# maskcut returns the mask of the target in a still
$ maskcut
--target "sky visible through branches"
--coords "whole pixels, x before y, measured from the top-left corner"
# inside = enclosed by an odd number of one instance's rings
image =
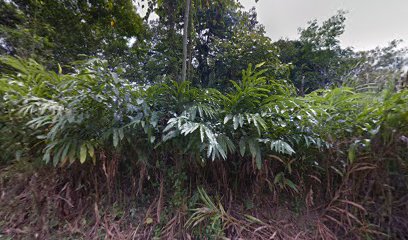
[[[408,1],[404,0],[391,0],[387,1],[381,0],[310,0],[306,1],[302,0],[259,0],[256,4],[254,0],[242,0],[241,3],[248,9],[255,5],[257,11],[259,20],[265,26],[267,34],[274,40],[287,37],[292,40],[298,36],[297,27],[306,27],[307,21],[315,19],[322,21],[333,15],[340,9],[348,11],[346,25],[346,31],[341,37],[341,44],[345,47],[352,46],[358,50],[366,50],[374,48],[377,46],[385,46],[394,39],[403,39],[404,43],[400,46],[408,46],[408,28],[405,26],[408,21]]]

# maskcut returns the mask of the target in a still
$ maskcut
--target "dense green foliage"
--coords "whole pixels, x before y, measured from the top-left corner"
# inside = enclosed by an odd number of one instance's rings
[[[12,58],[1,58],[5,73],[1,79],[2,108],[3,124],[11,123],[25,129],[22,135],[39,140],[26,143],[32,146],[45,143],[45,152],[37,152],[37,156],[43,155],[47,163],[52,158],[55,165],[68,160],[72,162],[79,159],[83,162],[94,157],[94,151],[99,147],[111,147],[121,149],[120,145],[131,143],[133,138],[143,142],[147,149],[166,148],[167,144],[186,147],[175,151],[195,155],[199,161],[204,158],[215,159],[227,159],[228,154],[238,152],[243,156],[249,152],[255,160],[259,169],[262,164],[261,148],[280,154],[294,154],[296,148],[308,147],[328,147],[328,142],[340,140],[348,137],[371,138],[392,114],[400,114],[397,118],[401,122],[391,122],[396,127],[405,125],[407,111],[404,107],[406,91],[395,94],[387,88],[383,94],[358,93],[348,88],[316,91],[304,97],[297,97],[293,86],[285,81],[264,76],[268,69],[262,69],[264,64],[259,64],[242,71],[242,81],[231,81],[232,87],[225,93],[210,88],[202,89],[191,86],[189,82],[179,83],[170,81],[152,86],[148,85],[137,85],[120,78],[114,73],[109,71],[103,61],[93,60],[73,68],[74,73],[66,74],[47,71],[44,67],[32,60],[28,61]],[[187,145],[176,143],[178,141],[191,143]],[[29,149],[22,146],[19,152]]]
[[[255,159],[257,167],[261,169],[264,154],[295,154],[295,149],[329,147],[330,143],[350,137],[356,137],[361,141],[370,139],[378,133],[380,127],[392,126],[394,131],[404,126],[407,120],[406,91],[394,94],[388,89],[382,94],[358,93],[348,88],[316,91],[304,97],[297,97],[294,88],[285,81],[264,77],[268,69],[262,69],[263,63],[254,67],[250,66],[242,72],[243,77],[241,81],[231,81],[233,87],[224,93],[212,88],[202,89],[194,87],[189,82],[179,83],[172,81],[151,86],[139,86],[120,78],[116,74],[109,71],[103,61],[94,60],[78,66],[72,74],[55,73],[47,70],[33,60],[27,62],[20,59],[10,58],[2,58],[2,63],[6,72],[1,78],[2,110],[2,123],[10,133],[4,134],[10,143],[10,136],[20,139],[18,153],[33,154],[29,157],[43,156],[46,162],[52,161],[55,165],[78,160],[82,163],[95,158],[95,152],[99,148],[107,148],[127,151],[126,145],[135,141],[145,147],[141,149],[168,149],[168,144],[177,152],[192,155],[196,161],[206,160],[225,159],[238,152],[243,157],[249,154]],[[14,132],[12,127],[17,127],[18,131]],[[32,152],[37,148],[38,152]]]
[[[247,149],[257,160],[257,166],[261,168],[261,146],[266,145],[277,152],[290,154],[295,153],[288,142],[303,140],[303,134],[313,142],[314,133],[307,128],[314,122],[306,118],[309,114],[313,118],[313,112],[308,112],[305,103],[295,97],[293,89],[288,84],[260,76],[267,70],[252,72],[262,65],[253,68],[250,66],[244,73],[242,82],[232,82],[234,86],[229,92],[224,94],[214,89],[200,89],[193,87],[188,82],[182,83],[170,82],[148,87],[134,85],[105,70],[101,61],[94,61],[89,63],[92,67],[80,67],[75,74],[57,74],[46,70],[41,66],[32,61],[28,63],[17,59],[5,58],[4,63],[20,72],[6,75],[2,78],[2,91],[5,101],[3,116],[13,119],[33,133],[28,135],[40,140],[26,143],[31,146],[46,143],[44,159],[48,162],[52,158],[55,165],[68,160],[73,161],[80,159],[82,162],[95,156],[94,151],[99,147],[111,147],[121,149],[121,143],[125,144],[132,143],[132,139],[136,139],[149,149],[165,148],[168,144],[176,146],[186,146],[176,141],[191,143],[178,151],[195,155],[200,162],[202,157],[212,159],[226,159],[229,152],[234,153],[236,149],[244,156]],[[285,103],[278,102],[285,98]],[[298,139],[291,139],[296,134]]]
[[[361,87],[366,84],[370,85],[380,91],[385,86],[387,82],[397,80],[403,72],[403,68],[408,62],[407,54],[408,50],[399,47],[400,41],[392,41],[387,47],[374,49],[375,50],[357,52],[350,48],[343,48],[340,44],[339,37],[344,33],[345,29],[346,12],[340,10],[336,15],[323,22],[320,26],[316,20],[309,22],[309,25],[304,29],[299,29],[300,37],[296,40],[287,40],[281,39],[275,43],[279,48],[282,62],[291,65],[290,78],[298,90],[301,95],[318,89],[354,83],[352,85]]]
[[[394,87],[407,61],[406,50],[398,48],[398,41],[393,41],[389,47],[360,52],[342,48],[338,39],[345,29],[345,12],[341,12],[319,25],[316,20],[300,31],[300,39],[272,41],[258,22],[255,10],[245,11],[237,1],[192,1],[188,31],[187,81],[181,81],[184,0],[134,1],[0,1],[0,39],[1,43],[0,70],[0,188],[0,236],[25,237],[34,232],[39,238],[128,239],[215,239],[224,238],[239,239],[402,239],[407,233],[408,219],[406,202],[408,187],[408,90]],[[309,223],[292,223],[278,214],[280,208],[293,218],[304,216]],[[148,9],[144,20],[135,9],[141,4]],[[158,17],[150,23],[146,21],[153,12]]]
[[[32,1],[2,1],[0,3],[0,15],[2,16],[0,24],[0,37],[2,41],[0,48],[0,53],[13,55],[26,58],[31,57],[45,64],[66,64],[78,59],[81,55],[96,56],[109,60],[113,67],[123,63],[125,57],[137,53],[137,48],[132,48],[128,43],[130,38],[136,38],[140,41],[144,39],[145,32],[142,19],[136,12],[136,8],[131,0],[117,1]]]
[[[389,144],[408,134],[407,124],[408,118],[408,95],[406,91],[394,93],[392,87],[388,87],[380,94],[368,92],[357,92],[350,88],[338,88],[330,90],[319,90],[302,97],[297,97],[295,88],[285,81],[263,76],[269,71],[260,64],[254,67],[250,66],[242,72],[242,81],[231,81],[232,86],[226,93],[214,89],[193,87],[190,82],[179,83],[171,81],[153,85],[137,85],[120,78],[116,74],[109,71],[103,61],[95,60],[76,66],[67,74],[47,70],[36,62],[7,57],[2,57],[2,64],[4,73],[0,80],[0,92],[3,97],[1,126],[2,138],[0,143],[5,152],[3,161],[18,159],[36,159],[62,167],[68,167],[76,162],[97,164],[108,156],[120,156],[125,165],[137,164],[147,167],[147,171],[166,171],[172,164],[184,166],[197,166],[196,171],[203,171],[216,162],[221,161],[232,167],[230,178],[234,179],[234,172],[249,164],[253,172],[261,172],[276,164],[273,182],[269,184],[269,189],[279,189],[296,193],[304,192],[307,185],[299,185],[311,175],[320,176],[330,175],[327,169],[332,169],[343,177],[358,160],[358,155]],[[342,161],[322,162],[314,157],[335,150]],[[345,141],[349,144],[340,148],[339,143]],[[163,159],[174,159],[169,162]]]

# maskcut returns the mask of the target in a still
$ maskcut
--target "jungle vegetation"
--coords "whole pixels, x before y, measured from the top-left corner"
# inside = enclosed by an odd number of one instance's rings
[[[0,238],[11,239],[408,239],[408,91],[403,69],[407,64],[408,50],[400,47],[397,39],[384,48],[362,51],[342,47],[338,39],[344,32],[347,13],[342,11],[323,22],[311,21],[306,28],[299,29],[299,39],[273,41],[267,36],[263,25],[258,22],[255,9],[246,10],[235,0],[206,1],[202,0],[58,0],[0,0]]]

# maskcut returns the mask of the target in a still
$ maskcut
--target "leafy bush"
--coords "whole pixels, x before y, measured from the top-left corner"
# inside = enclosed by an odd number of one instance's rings
[[[404,128],[407,119],[407,110],[404,106],[407,101],[407,92],[393,94],[386,91],[382,94],[355,92],[349,88],[338,88],[330,90],[318,90],[304,97],[297,97],[293,86],[285,82],[263,77],[267,69],[261,70],[263,63],[242,71],[243,80],[239,82],[231,81],[231,88],[225,93],[210,88],[202,89],[191,86],[189,82],[171,82],[152,85],[138,86],[118,77],[116,73],[110,72],[103,61],[93,60],[77,66],[68,74],[50,72],[32,60],[26,61],[5,56],[2,61],[5,70],[1,78],[2,112],[2,131],[8,135],[1,143],[9,154],[4,156],[10,159],[10,153],[40,158],[55,165],[63,165],[67,163],[91,161],[95,163],[100,152],[118,152],[122,157],[130,156],[129,152],[136,152],[141,160],[155,151],[189,157],[198,162],[217,159],[232,160],[238,157],[252,159],[259,170],[268,155],[289,155],[326,148],[332,143],[353,137],[356,142],[369,142],[383,127]]]
[[[119,151],[126,151],[125,146],[136,142],[145,145],[147,149],[164,148],[169,145],[179,147],[178,152],[199,156],[198,160],[205,159],[227,159],[229,153],[240,152],[242,156],[248,153],[254,158],[259,169],[262,164],[261,147],[268,151],[286,154],[296,153],[293,149],[294,137],[303,135],[307,138],[317,139],[309,127],[315,124],[313,112],[305,109],[304,103],[294,97],[294,92],[290,85],[261,77],[265,70],[255,72],[261,65],[243,71],[243,81],[239,83],[232,81],[233,87],[226,95],[214,89],[200,89],[191,86],[188,82],[180,83],[173,82],[160,84],[153,86],[135,86],[107,70],[101,61],[95,60],[80,67],[70,74],[54,73],[31,61],[27,63],[19,59],[5,58],[2,62],[16,70],[16,74],[4,74],[1,83],[5,112],[1,115],[9,117],[3,121],[17,120],[20,125],[28,129],[30,136],[35,136],[38,141],[31,139],[27,144],[45,144],[41,154],[46,162],[52,161],[55,165],[78,160],[82,163],[88,159],[96,161],[95,149],[115,149]],[[186,145],[182,142],[191,143]]]
[[[343,200],[337,200],[348,191],[340,190],[345,186],[353,186],[357,194],[366,190],[363,181],[347,185],[356,172],[373,169],[385,165],[386,174],[399,171],[398,176],[404,176],[404,162],[402,146],[408,132],[408,91],[394,93],[390,88],[378,93],[357,91],[346,87],[327,90],[318,90],[303,97],[297,96],[293,86],[285,81],[264,76],[263,64],[249,67],[242,72],[242,81],[234,82],[223,92],[215,89],[194,87],[188,82],[179,83],[171,81],[152,85],[137,85],[120,78],[107,67],[106,63],[100,60],[93,60],[75,65],[66,73],[49,71],[34,61],[3,57],[1,61],[2,71],[0,82],[1,139],[0,144],[3,150],[2,161],[6,162],[21,158],[42,160],[64,169],[77,162],[97,165],[102,162],[107,179],[106,160],[116,164],[118,159],[132,170],[137,165],[140,169],[140,187],[148,172],[157,171],[161,197],[165,183],[162,173],[181,171],[184,180],[176,180],[178,193],[187,179],[201,185],[200,179],[215,179],[223,185],[237,188],[241,184],[247,184],[275,191],[306,195],[314,190],[321,196],[325,195],[334,199],[327,208],[338,212],[335,203],[350,203],[349,196]],[[388,152],[380,152],[385,148],[394,149],[397,154],[386,158]],[[407,186],[395,186],[394,193],[399,196]],[[177,207],[182,205],[183,197],[177,195]],[[322,184],[319,189],[313,184],[315,180]],[[362,154],[371,154],[372,158],[361,158]],[[359,195],[355,195],[354,200],[363,201]],[[356,221],[362,228],[367,227],[360,221]],[[327,186],[321,182],[326,177]],[[333,195],[333,188],[340,191]]]

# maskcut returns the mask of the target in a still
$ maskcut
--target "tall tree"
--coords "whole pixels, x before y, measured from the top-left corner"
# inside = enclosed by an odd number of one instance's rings
[[[141,79],[154,82],[166,79],[179,79],[184,81],[187,77],[187,65],[190,80],[196,85],[224,88],[230,85],[230,79],[237,80],[241,78],[241,70],[246,69],[249,63],[256,64],[264,62],[276,71],[270,75],[285,72],[286,65],[282,64],[278,57],[278,52],[271,39],[266,36],[264,28],[257,20],[257,15],[254,9],[245,12],[242,6],[236,0],[218,0],[214,1],[182,0],[164,0],[157,3],[153,9],[159,17],[149,25],[152,36],[147,42],[148,47],[147,54],[138,60],[134,59],[130,62],[138,69],[132,72],[133,79]]]
[[[187,67],[187,52],[188,38],[188,34],[189,22],[190,14],[191,0],[186,0],[184,18],[183,38],[183,59],[182,72],[182,76],[181,80],[183,83],[186,79]]]
[[[378,47],[374,49],[366,51],[362,51],[355,53],[354,59],[358,59],[358,64],[354,71],[349,83],[356,86],[371,88],[376,90],[380,90],[390,84],[394,84],[401,81],[401,76],[405,73],[408,62],[408,48],[399,47],[403,40],[393,40],[385,47]]]
[[[1,37],[3,42],[2,47],[3,53],[35,57],[43,51],[49,55],[43,56],[49,60],[53,59],[58,62],[65,63],[75,60],[81,54],[101,57],[109,60],[116,64],[129,48],[129,40],[133,38],[142,39],[144,34],[144,30],[142,18],[137,13],[132,0],[107,1],[103,0],[44,0],[40,1],[32,0],[14,0],[10,1],[0,0],[0,12],[5,13],[4,17],[6,21],[1,22],[2,33]],[[35,46],[26,46],[21,40],[13,36],[17,33],[21,35],[25,32],[37,42],[42,43]],[[42,49],[35,52],[36,48]]]
[[[300,36],[298,40],[287,40],[281,39],[275,43],[280,49],[280,58],[284,63],[291,64],[292,68],[290,78],[297,88],[301,95],[314,90],[332,85],[337,85],[341,84],[350,76],[358,61],[353,57],[354,53],[351,48],[342,48],[339,42],[339,38],[345,29],[345,11],[339,11],[336,15],[323,22],[320,26],[316,20],[309,22],[309,25],[303,29],[299,29]]]

